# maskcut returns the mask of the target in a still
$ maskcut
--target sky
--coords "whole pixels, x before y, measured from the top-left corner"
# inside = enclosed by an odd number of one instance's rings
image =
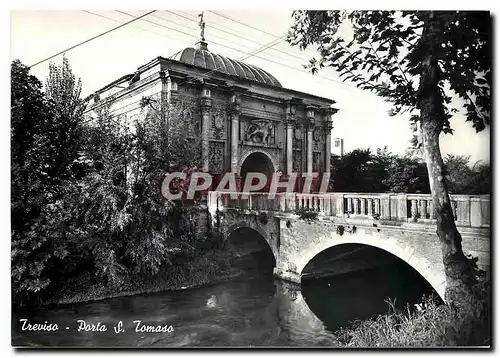
[[[338,137],[343,138],[346,151],[361,148],[381,148],[387,145],[389,150],[402,155],[408,147],[411,134],[409,123],[406,116],[390,117],[387,113],[392,106],[373,94],[356,88],[351,84],[342,82],[332,69],[321,70],[317,75],[310,74],[302,67],[315,53],[313,49],[302,51],[282,41],[273,47],[243,60],[273,74],[284,87],[333,99],[339,111],[334,117],[332,139]],[[197,14],[202,10],[159,10],[144,18],[71,50],[65,53],[75,74],[82,79],[82,95],[86,96],[125,74],[132,73],[140,66],[159,56],[168,57],[184,48],[193,46],[199,35]],[[112,11],[98,10],[46,11],[11,11],[11,60],[20,59],[25,65],[31,65],[50,56],[119,25],[148,11],[124,10]],[[286,34],[292,23],[291,11],[282,9],[229,10],[204,11],[204,19],[206,23],[205,36],[210,51],[233,58],[238,59]],[[477,134],[463,116],[459,115],[452,119],[452,127],[455,131],[454,135],[443,135],[441,139],[442,154],[470,155],[472,164],[479,160],[490,161],[490,129]],[[31,72],[44,82],[48,74],[49,60],[34,67]],[[62,63],[62,54],[50,60],[56,63]]]

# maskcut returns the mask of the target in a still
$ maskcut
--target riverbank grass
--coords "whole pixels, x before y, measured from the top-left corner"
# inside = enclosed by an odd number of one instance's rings
[[[393,302],[389,302],[389,312],[372,319],[354,322],[350,327],[344,328],[335,333],[338,339],[344,347],[361,348],[393,348],[426,347],[491,346],[489,283],[484,282],[475,288],[475,296],[466,302],[462,302],[460,306],[443,304],[426,297],[421,304],[417,305],[416,309],[397,310]]]

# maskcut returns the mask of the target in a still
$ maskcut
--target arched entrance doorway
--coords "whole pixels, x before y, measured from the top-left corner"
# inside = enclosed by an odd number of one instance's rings
[[[255,152],[246,157],[241,166],[240,173],[241,181],[241,185],[243,189],[248,173],[261,173],[265,175],[267,179],[266,186],[258,191],[264,192],[268,192],[270,187],[271,182],[275,169],[270,158],[266,154],[259,152]],[[257,185],[258,179],[254,178],[252,181],[252,185]]]

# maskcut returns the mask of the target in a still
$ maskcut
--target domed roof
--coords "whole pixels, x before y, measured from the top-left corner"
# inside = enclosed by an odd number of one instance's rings
[[[203,49],[190,48],[185,49],[174,57],[175,60],[184,63],[231,75],[240,77],[245,79],[259,82],[278,87],[282,87],[279,81],[272,75],[258,67],[222,56]]]

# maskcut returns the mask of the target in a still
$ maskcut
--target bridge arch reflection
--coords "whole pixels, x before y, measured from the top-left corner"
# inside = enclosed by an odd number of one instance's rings
[[[241,260],[239,262],[246,267],[255,269],[259,272],[271,274],[276,264],[276,257],[268,241],[265,236],[268,236],[261,230],[245,226],[241,226],[231,230],[223,242],[223,246],[226,250],[230,251],[232,255]]]
[[[301,288],[305,301],[312,312],[332,331],[337,329],[348,322],[373,316],[377,314],[384,314],[389,310],[388,301],[392,301],[397,309],[405,309],[408,304],[413,309],[415,304],[421,302],[423,296],[432,296],[442,302],[438,294],[427,280],[415,269],[398,257],[386,251],[370,245],[360,244],[341,244],[326,249],[320,252],[309,261],[302,271],[301,280]]]

